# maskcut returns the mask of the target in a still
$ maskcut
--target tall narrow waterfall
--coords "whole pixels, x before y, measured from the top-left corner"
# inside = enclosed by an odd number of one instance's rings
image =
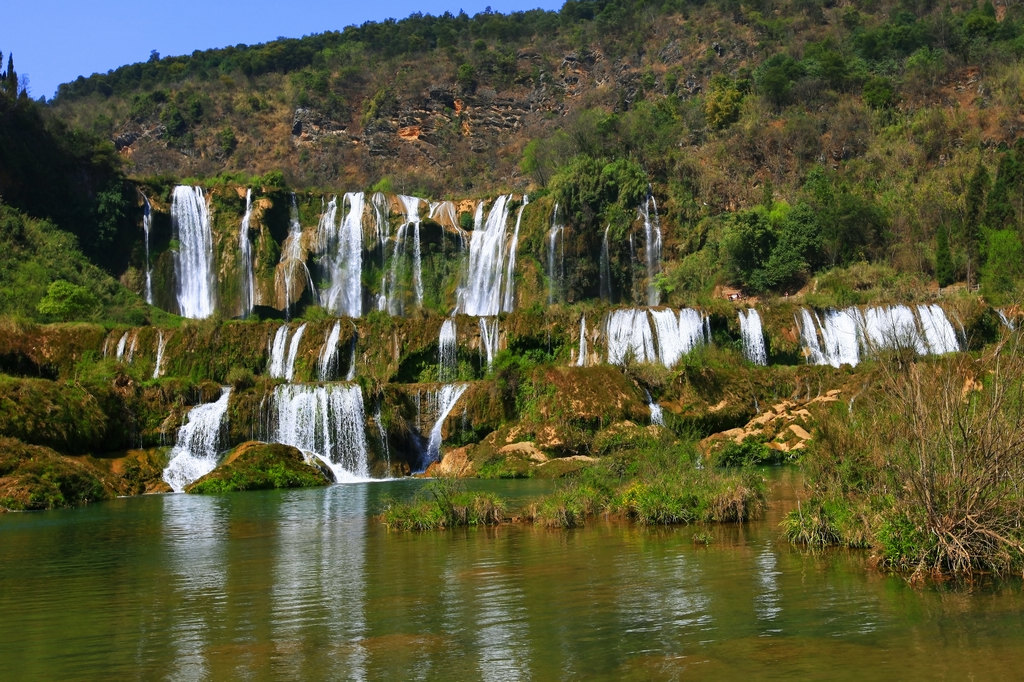
[[[305,322],[297,328],[289,343],[289,325],[281,325],[277,330],[270,345],[270,357],[267,372],[271,378],[284,378],[291,382],[294,375],[294,365],[297,355],[300,342],[306,326]]]
[[[158,332],[158,340],[156,349],[155,364],[152,378],[155,379],[161,375],[162,369],[163,358],[166,345],[166,338],[162,330]]]
[[[453,380],[457,374],[457,344],[455,322],[451,319],[445,319],[441,326],[439,334],[439,380],[443,382]]]
[[[750,308],[745,311],[738,311],[739,322],[744,354],[752,364],[767,365],[767,357],[761,320],[757,309]]]
[[[176,444],[170,453],[168,466],[163,472],[163,480],[167,482],[175,492],[181,492],[188,484],[213,470],[216,466],[220,451],[221,436],[227,411],[231,387],[223,387],[221,397],[215,402],[198,405],[190,410],[187,416],[187,422],[179,431]]]
[[[611,278],[610,267],[610,251],[609,236],[610,224],[606,226],[603,237],[599,265],[599,292],[601,300],[605,302],[610,302],[612,298]]]
[[[177,283],[177,299],[180,313],[184,318],[203,319],[213,314],[215,308],[214,295],[213,241],[207,206],[202,189],[198,187],[178,186],[173,191],[171,207],[172,226],[178,242],[178,248],[174,258]]]
[[[517,251],[521,221],[524,210],[529,203],[529,198],[524,193],[522,203],[518,211],[514,231],[510,245],[506,276],[506,284],[502,309],[505,313],[514,311],[514,275],[516,263]]]
[[[337,346],[340,335],[340,321],[336,321],[326,338],[319,357],[318,364],[318,376],[321,381],[330,381],[337,373]]]
[[[252,253],[251,245],[249,237],[250,223],[252,206],[251,189],[247,189],[245,213],[241,222],[239,238],[241,281],[240,294],[240,311],[243,318],[249,317],[253,309],[255,296]]]
[[[480,346],[486,368],[490,369],[497,351],[499,335],[498,332],[498,322],[497,318],[487,318],[481,317],[479,320],[480,336],[481,340]]]
[[[145,243],[146,275],[145,284],[145,299],[148,304],[153,305],[152,280],[152,271],[150,257],[150,238],[152,222],[152,208],[147,198],[143,193],[143,224]]]
[[[486,222],[483,221],[483,204],[478,205],[475,217],[475,226],[470,241],[469,265],[465,282],[458,292],[458,311],[475,316],[493,316],[501,312],[502,294],[502,276],[507,255],[506,230],[509,210],[508,205],[510,194],[497,198],[487,216]]]
[[[422,268],[421,253],[419,207],[422,200],[413,196],[399,195],[399,199],[403,205],[407,225],[413,227],[413,283],[417,306],[422,307],[423,297]]]
[[[660,303],[660,293],[657,288],[655,278],[660,271],[661,249],[662,239],[659,219],[656,202],[653,196],[649,194],[647,200],[640,206],[639,215],[643,218],[645,233],[645,245],[647,280],[647,304],[654,307]]]
[[[306,283],[314,300],[317,299],[317,293],[310,273],[304,259],[302,244],[302,228],[300,222],[296,198],[293,192],[291,196],[290,221],[289,232],[282,245],[280,260],[275,273],[275,289],[279,292],[283,290],[283,308],[285,312],[286,319],[291,319],[291,305],[298,297],[294,295],[292,288],[295,282],[296,270],[300,268],[305,276]],[[332,224],[336,210],[336,203],[333,199],[325,210],[320,222],[330,213],[329,219]]]
[[[442,429],[445,421],[459,399],[467,388],[468,384],[447,384],[442,386],[436,397],[438,416],[431,430],[427,448],[421,463],[423,471],[433,462],[440,460],[441,456]]]
[[[336,226],[332,215],[330,220],[321,220],[318,237],[325,259],[330,286],[321,296],[321,304],[332,314],[359,317],[362,312],[362,219],[364,208],[364,193],[358,192],[344,194],[344,204],[349,208],[340,224]]]
[[[339,482],[365,480],[370,477],[365,430],[365,418],[362,393],[357,385],[334,384],[322,386],[294,384],[276,386],[273,395],[271,418],[272,422],[270,440],[294,446],[307,453],[313,453],[330,466]]]
[[[302,336],[306,327],[306,323],[302,323],[296,330],[290,341],[288,356],[285,368],[284,376],[290,383],[294,378],[294,366]]]
[[[580,326],[578,348],[578,355],[576,363],[576,366],[581,367],[586,365],[587,354],[586,325],[585,315],[581,315]]]
[[[645,390],[645,395],[650,413],[651,425],[664,426],[663,408],[658,403],[654,401],[649,392]]]
[[[559,206],[556,201],[552,217],[552,224],[548,234],[548,275],[549,281],[548,304],[553,304],[557,297],[561,299],[564,275],[564,239],[560,240],[564,230],[564,225],[559,219]]]
[[[1003,309],[995,309],[1002,323],[1005,327],[1011,331],[1016,331],[1016,325],[1015,320],[1011,319]]]

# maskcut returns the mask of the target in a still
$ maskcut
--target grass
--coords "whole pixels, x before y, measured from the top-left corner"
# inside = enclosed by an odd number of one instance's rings
[[[506,504],[499,496],[489,493],[468,491],[459,479],[443,477],[431,480],[412,502],[398,502],[390,499],[386,504],[380,518],[389,529],[404,531],[418,531],[470,526],[496,525],[506,520]]]

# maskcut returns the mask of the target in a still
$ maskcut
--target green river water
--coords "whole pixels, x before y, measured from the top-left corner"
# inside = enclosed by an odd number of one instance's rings
[[[782,512],[793,504],[794,475],[786,472],[776,478],[768,518],[745,526],[712,527],[710,546],[694,544],[695,526],[649,530],[621,523],[598,522],[570,532],[521,526],[422,533],[391,533],[372,517],[384,496],[405,497],[422,482],[400,481],[334,486],[326,489],[213,496],[166,495],[124,499],[67,511],[0,515],[0,679],[140,679],[595,680],[701,679],[724,680],[1016,679],[1024,675],[1024,597],[1018,583],[973,591],[913,587],[865,568],[865,554],[841,551],[807,553],[780,540],[777,525]],[[514,500],[540,493],[546,486],[529,481],[484,484]]]

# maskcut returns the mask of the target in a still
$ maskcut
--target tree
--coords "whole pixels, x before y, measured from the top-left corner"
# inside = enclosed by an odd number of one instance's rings
[[[66,321],[85,318],[93,312],[97,304],[97,300],[89,290],[82,286],[77,285],[62,279],[57,279],[48,286],[47,293],[37,306],[38,313],[59,321]]]
[[[967,280],[968,286],[972,285],[977,278],[976,272],[981,263],[982,218],[985,208],[985,199],[989,189],[990,180],[987,169],[979,162],[968,183],[965,199],[965,211],[963,220],[962,239],[967,258]]]
[[[935,273],[940,287],[945,287],[950,285],[954,280],[954,269],[952,264],[949,246],[948,231],[945,226],[939,226],[936,235],[937,242],[935,260]]]

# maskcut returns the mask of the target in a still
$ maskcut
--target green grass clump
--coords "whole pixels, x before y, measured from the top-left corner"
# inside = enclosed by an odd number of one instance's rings
[[[791,462],[793,458],[793,453],[786,452],[768,447],[761,436],[749,435],[740,444],[730,440],[714,454],[714,466],[724,467],[774,465]]]
[[[380,516],[389,529],[407,531],[487,525],[497,525],[505,520],[506,504],[500,497],[492,493],[467,491],[461,482],[454,478],[439,478],[433,480],[424,487],[423,493],[410,502],[389,501]]]

